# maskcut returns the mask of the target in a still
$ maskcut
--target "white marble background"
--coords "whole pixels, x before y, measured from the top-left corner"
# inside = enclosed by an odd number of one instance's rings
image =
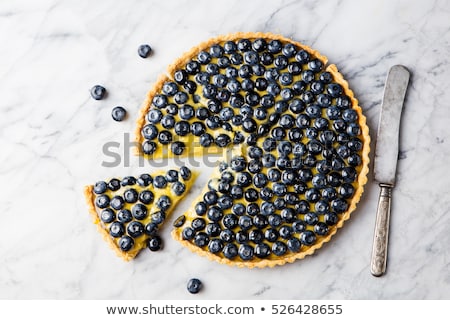
[[[312,1],[250,1],[229,0],[213,5],[213,1],[126,1],[50,0],[28,1],[4,0],[0,3],[0,263],[0,298],[19,299],[313,299],[450,299],[450,183],[448,171],[450,159],[450,1]],[[294,38],[320,51],[345,74],[365,111],[374,141],[385,77],[390,65],[405,64],[413,73],[402,120],[400,161],[398,168],[398,184],[394,192],[388,272],[381,279],[370,276],[369,266],[378,190],[377,185],[370,179],[362,200],[352,218],[333,240],[314,255],[296,263],[273,269],[255,270],[231,268],[194,255],[171,239],[168,228],[164,228],[165,248],[162,252],[141,254],[134,262],[126,263],[117,258],[101,239],[88,216],[82,195],[82,186],[107,177],[151,170],[148,164],[140,168],[136,158],[131,157],[129,166],[106,168],[101,165],[105,158],[101,148],[107,141],[124,142],[124,132],[133,132],[136,115],[147,91],[158,76],[172,60],[197,43],[210,37],[234,31],[270,31]],[[190,277],[200,277],[206,288],[197,296],[190,295],[184,287]],[[95,84],[102,84],[110,91],[107,99],[98,102],[90,98],[89,90]],[[124,105],[129,112],[129,118],[120,124],[111,120],[110,111],[116,105]],[[154,56],[144,60],[137,55],[137,46],[148,42],[154,49]],[[176,212],[182,212],[189,202],[188,198]],[[199,181],[206,180],[207,169]]]

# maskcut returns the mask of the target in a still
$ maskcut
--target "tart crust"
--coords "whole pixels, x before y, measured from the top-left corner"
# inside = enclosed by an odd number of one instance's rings
[[[304,251],[297,253],[290,253],[278,258],[266,259],[255,258],[251,261],[240,261],[232,260],[218,256],[196,246],[189,241],[182,239],[181,232],[181,228],[175,228],[172,232],[173,238],[192,251],[213,261],[232,266],[252,268],[257,268],[274,267],[278,265],[283,265],[305,257],[312,254],[326,243],[330,241],[332,237],[344,224],[350,217],[360,199],[367,181],[367,176],[369,169],[370,138],[369,129],[366,123],[366,118],[363,114],[358,102],[353,93],[350,89],[347,82],[334,64],[327,66],[325,70],[332,74],[335,82],[340,84],[343,88],[345,94],[351,99],[352,107],[357,113],[359,117],[359,124],[361,128],[361,135],[363,142],[363,148],[360,153],[362,160],[361,166],[357,181],[357,187],[346,212],[342,213],[339,222],[330,228],[326,237],[320,237],[318,242]],[[309,47],[298,42],[280,35],[271,33],[251,32],[239,32],[220,36],[213,38],[201,43],[185,53],[168,67],[167,71],[167,75],[160,76],[157,82],[148,93],[141,109],[137,123],[135,134],[137,145],[140,147],[144,140],[141,131],[145,123],[145,116],[151,108],[153,98],[161,89],[164,82],[168,80],[172,80],[174,73],[200,52],[214,44],[230,40],[235,41],[243,38],[250,39],[263,38],[267,40],[279,40],[286,43],[291,43],[298,47],[307,51],[327,65],[327,58]],[[186,214],[186,217],[195,216],[194,208],[192,206]],[[207,185],[204,190],[193,203],[199,202],[207,189]],[[143,155],[138,146],[135,150],[136,154]],[[198,155],[201,152],[195,152],[185,156]],[[156,153],[152,156],[156,157],[161,156],[161,154]],[[217,153],[221,152],[219,149]]]

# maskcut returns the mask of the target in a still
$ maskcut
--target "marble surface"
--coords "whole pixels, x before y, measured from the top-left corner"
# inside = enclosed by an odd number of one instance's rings
[[[19,299],[382,299],[450,299],[450,182],[447,171],[450,160],[450,89],[450,2],[446,1],[272,1],[230,0],[214,7],[211,1],[122,1],[52,0],[26,1],[6,0],[0,2],[0,187],[1,191],[0,298]],[[129,155],[129,145],[138,111],[147,91],[172,60],[199,42],[213,36],[236,31],[263,31],[280,33],[314,47],[336,64],[346,77],[364,109],[374,142],[386,73],[392,65],[403,64],[411,70],[412,76],[402,120],[397,182],[394,194],[387,274],[380,278],[373,277],[369,270],[378,188],[371,175],[361,202],[351,219],[332,241],[312,256],[292,264],[272,269],[254,270],[231,268],[192,254],[170,238],[170,228],[164,228],[165,248],[162,252],[141,254],[134,262],[126,263],[117,258],[102,240],[91,222],[82,195],[82,187],[100,179],[152,170],[149,164]],[[102,150],[108,141],[120,145],[121,163],[111,168],[101,164],[108,159]],[[206,286],[201,294],[194,296],[187,293],[185,286],[190,277],[200,277]],[[107,99],[98,102],[90,98],[89,90],[95,84],[103,84],[109,91]],[[124,105],[129,113],[128,119],[120,124],[111,120],[110,111],[116,105]],[[142,42],[154,47],[154,56],[142,60],[135,51]],[[206,179],[210,168],[206,168],[191,196],[176,210],[182,212]]]

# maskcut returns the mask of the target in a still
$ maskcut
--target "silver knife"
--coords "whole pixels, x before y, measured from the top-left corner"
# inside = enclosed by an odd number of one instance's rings
[[[392,190],[395,184],[395,179],[399,148],[399,136],[400,120],[405,96],[409,81],[410,74],[406,67],[400,65],[396,65],[390,68],[386,81],[381,109],[375,152],[374,165],[374,178],[379,183],[380,189],[375,228],[372,252],[371,267],[371,273],[375,276],[380,276],[384,274],[386,269],[390,214],[391,208]]]

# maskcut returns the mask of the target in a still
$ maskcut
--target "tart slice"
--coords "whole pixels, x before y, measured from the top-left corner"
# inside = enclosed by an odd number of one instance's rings
[[[143,174],[138,177],[127,176],[121,179],[113,178],[108,181],[101,181],[85,187],[84,193],[90,213],[104,239],[121,258],[128,261],[134,258],[144,248],[148,246],[150,250],[154,251],[158,249],[160,241],[157,231],[178,203],[190,189],[197,175],[191,172],[188,168],[183,166],[178,170],[169,170],[165,172],[160,171],[153,174]]]

